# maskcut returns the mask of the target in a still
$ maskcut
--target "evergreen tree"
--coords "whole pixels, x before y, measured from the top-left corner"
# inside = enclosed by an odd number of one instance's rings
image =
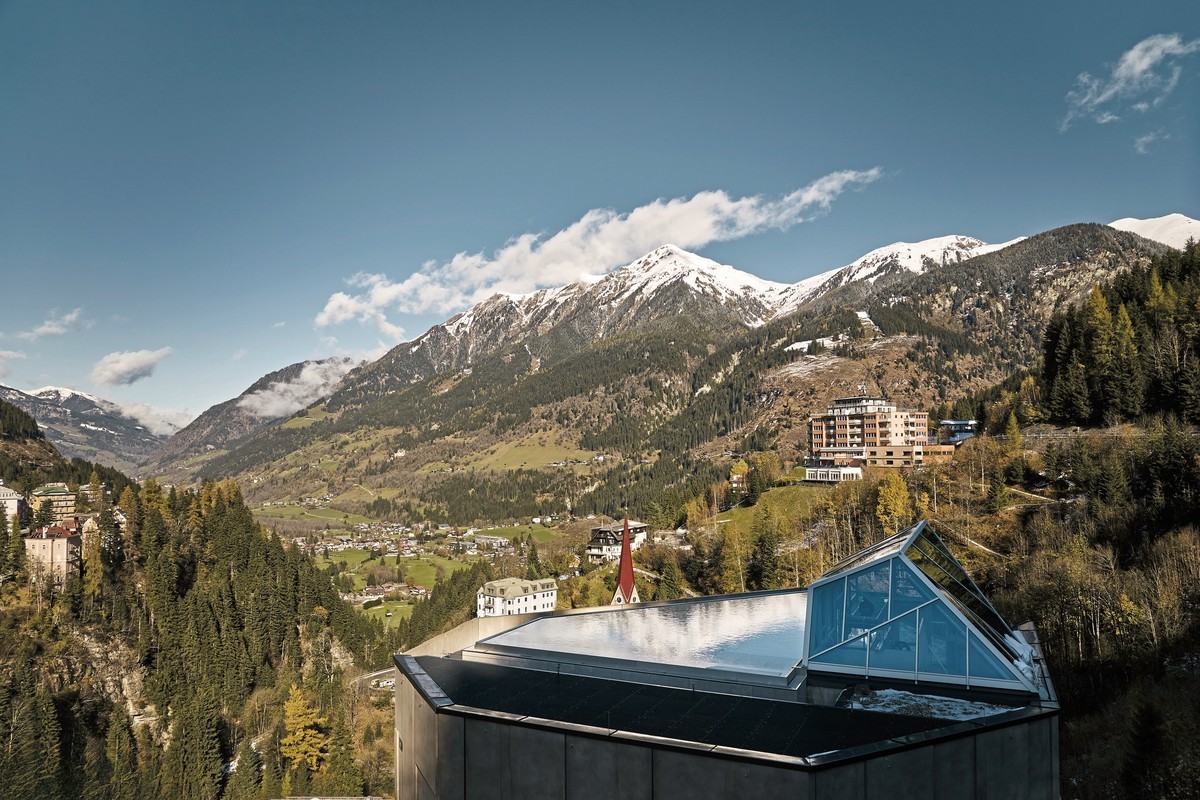
[[[1002,470],[998,469],[993,469],[990,474],[987,498],[987,508],[989,512],[996,513],[1003,509],[1007,501],[1008,491],[1007,487],[1004,481],[1004,475]]]
[[[223,796],[226,800],[258,800],[262,778],[262,761],[249,738],[244,738],[237,751],[237,765],[228,782]]]
[[[357,796],[363,792],[363,780],[362,773],[355,761],[353,743],[343,720],[339,719],[333,728],[328,755],[314,782],[314,789],[322,794],[337,796]]]
[[[526,580],[537,580],[545,577],[544,570],[540,560],[536,544],[532,540],[531,534],[527,562]]]
[[[664,561],[657,593],[655,599],[666,600],[678,599],[684,596],[682,589],[682,574],[677,561],[674,556],[668,556]]]
[[[137,800],[137,761],[134,740],[128,719],[120,708],[114,707],[109,719],[109,727],[106,739],[106,755],[109,771],[108,798],[112,800]]]
[[[25,561],[25,548],[18,515],[13,515],[8,543],[9,547],[7,562],[7,570],[11,573],[18,573],[22,571]]]
[[[34,529],[46,528],[52,526],[55,520],[55,515],[53,505],[49,499],[43,499],[39,505],[34,515],[32,525]]]
[[[17,539],[19,536],[19,519],[14,514],[12,520],[4,519],[0,519],[0,539],[0,574],[6,574],[8,571],[8,566],[11,546],[9,537],[13,536],[12,530],[14,525],[9,522],[15,522],[16,532]]]

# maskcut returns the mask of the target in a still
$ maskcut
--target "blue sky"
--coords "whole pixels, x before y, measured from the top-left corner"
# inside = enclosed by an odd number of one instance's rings
[[[52,383],[90,391],[123,404],[195,413],[235,395],[268,371],[307,358],[373,352],[416,335],[493,288],[518,291],[612,268],[667,240],[767,278],[792,283],[890,242],[961,233],[996,243],[1071,222],[1200,213],[1200,11],[1195,3],[1101,4],[692,3],[0,3],[0,382],[26,390]]]

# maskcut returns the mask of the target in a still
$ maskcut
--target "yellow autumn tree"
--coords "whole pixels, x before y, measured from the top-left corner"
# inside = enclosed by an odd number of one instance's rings
[[[283,756],[291,761],[295,769],[305,764],[310,771],[316,771],[329,746],[329,737],[325,730],[326,720],[318,717],[316,712],[295,683],[290,686],[289,697],[284,706],[284,722],[287,735],[280,740],[280,751]]]
[[[891,471],[879,482],[876,515],[886,534],[894,534],[911,520],[913,512],[907,486],[903,477],[897,472]]]

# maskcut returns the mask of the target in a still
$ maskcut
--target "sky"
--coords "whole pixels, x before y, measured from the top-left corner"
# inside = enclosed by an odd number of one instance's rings
[[[790,283],[844,264],[881,245],[960,233],[995,243],[1071,223],[1181,213],[1200,219],[1200,4],[1187,2],[946,4],[747,2],[464,3],[450,2],[53,2],[0,0],[0,383],[24,390],[61,385],[109,398],[161,431],[234,396],[274,369],[309,358],[376,356],[496,291],[526,292],[610,271],[667,241],[771,280]],[[344,366],[309,369],[295,401],[337,379]]]

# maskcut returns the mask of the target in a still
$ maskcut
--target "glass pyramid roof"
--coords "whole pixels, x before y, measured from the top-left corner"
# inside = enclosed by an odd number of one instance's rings
[[[806,656],[810,669],[933,680],[943,682],[1005,686],[1037,691],[1029,646],[1006,623],[933,530],[922,521],[834,565],[810,587],[808,634]]]

